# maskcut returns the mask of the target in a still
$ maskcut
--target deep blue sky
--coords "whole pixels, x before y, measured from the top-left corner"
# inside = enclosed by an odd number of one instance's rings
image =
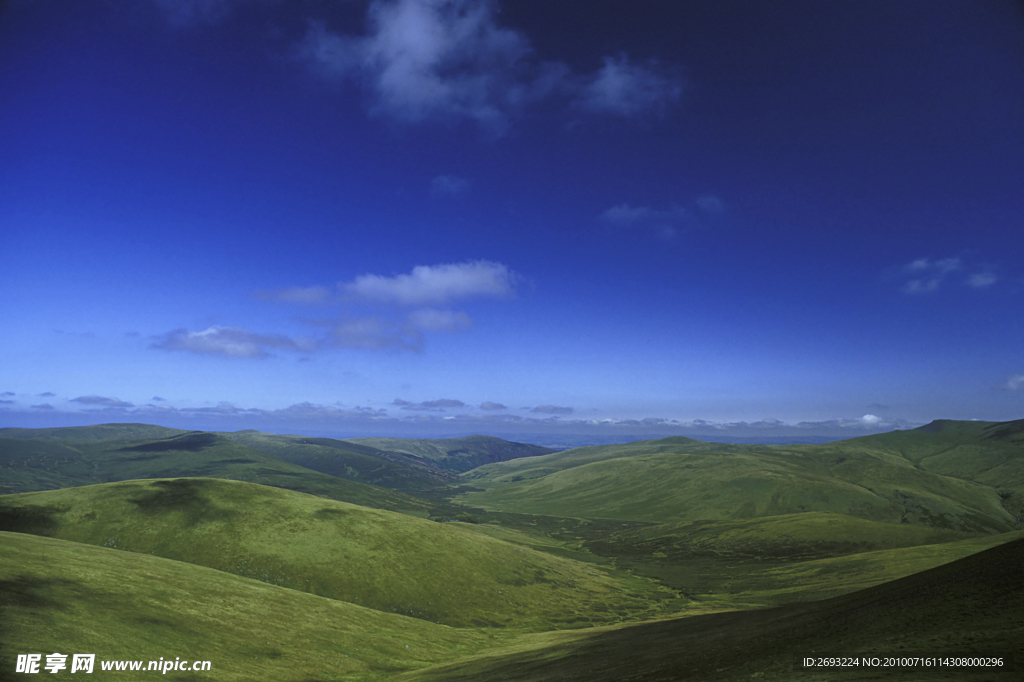
[[[1024,10],[1019,2],[481,2],[468,0],[326,1],[140,0],[134,3],[13,0],[0,12],[0,426],[30,426],[139,421],[191,428],[250,428],[340,435],[577,434],[588,435],[852,436],[945,418],[1004,420],[1024,417]]]

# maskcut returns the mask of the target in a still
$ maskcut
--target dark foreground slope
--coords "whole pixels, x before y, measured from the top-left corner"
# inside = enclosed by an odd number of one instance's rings
[[[412,455],[434,462],[438,466],[453,472],[462,473],[483,465],[517,459],[539,456],[555,452],[555,450],[535,445],[508,441],[491,436],[476,435],[459,438],[445,439],[358,438],[347,441],[384,450]]]
[[[799,680],[809,682],[832,680],[1018,680],[1024,663],[1024,540],[1016,540],[957,561],[878,586],[831,599],[756,611],[738,611],[606,629],[555,645],[503,655],[492,654],[410,675],[409,680],[487,680],[491,682],[593,682],[602,681],[659,682],[673,680]],[[933,668],[895,671],[859,667],[821,672],[794,669],[797,655],[826,654],[961,654],[1011,657],[1018,668],[942,671]]]

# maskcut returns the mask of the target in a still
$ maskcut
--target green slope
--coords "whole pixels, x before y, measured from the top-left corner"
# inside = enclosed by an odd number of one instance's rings
[[[329,475],[388,488],[412,492],[442,488],[458,482],[458,476],[424,459],[400,452],[390,452],[348,441],[290,435],[285,436],[251,431],[218,434],[229,440],[288,462]]]
[[[873,551],[952,542],[970,537],[967,533],[919,526],[876,522],[838,514],[809,512],[760,518],[719,521],[696,521],[654,525],[634,530],[621,531],[587,543],[588,548],[598,553],[611,556],[660,554],[662,558],[678,562],[701,558],[777,560],[796,560],[821,559]]]
[[[871,588],[826,600],[755,611],[737,611],[575,633],[554,644],[538,639],[532,651],[519,646],[483,654],[455,664],[430,668],[398,678],[419,681],[568,682],[700,680],[727,682],[744,680],[823,682],[827,680],[1019,680],[1019,669],[962,669],[951,671],[923,668],[898,670],[873,668],[794,670],[796,655],[929,653],[950,655],[1009,656],[1018,667],[1024,656],[1024,540],[1016,540],[950,563]]]
[[[0,428],[0,438],[36,440],[40,439],[62,441],[108,441],[155,440],[169,438],[187,433],[189,431],[139,423],[113,423],[79,427],[40,428]]]
[[[486,464],[522,458],[536,457],[554,452],[552,449],[529,444],[508,441],[494,437],[478,435],[459,438],[444,439],[357,438],[347,441],[379,449],[409,454],[434,462],[438,466],[453,472],[461,473]]]
[[[101,672],[100,660],[155,660],[161,657],[210,660],[211,672],[191,674],[170,672],[157,678],[182,682],[188,680],[307,682],[314,680],[390,680],[398,673],[448,661],[509,639],[501,630],[460,630],[291,590],[207,568],[157,557],[16,533],[0,532],[0,679],[32,679],[31,675],[15,675],[15,658],[18,653],[94,653],[98,657],[91,680],[125,680],[149,678],[158,673]]]
[[[899,431],[845,441],[844,444],[901,456],[924,470],[981,483],[999,491],[1005,506],[1013,517],[1024,517],[1024,420],[1005,422],[966,422],[946,420],[939,420],[911,431]]]
[[[130,423],[62,429],[3,429],[9,437],[0,436],[0,490],[6,493],[53,489],[133,479],[180,477],[209,477],[248,481],[375,507],[426,515],[435,507],[432,503],[398,492],[325,474],[277,458],[216,433],[183,431]]]
[[[650,582],[625,576],[614,577],[590,565],[553,556],[465,530],[458,524],[445,524],[253,484],[213,479],[173,479],[134,481],[0,497],[0,529],[48,536],[184,561],[384,611],[459,626],[504,626],[543,629],[608,623],[664,611],[660,602],[675,596]]]
[[[551,455],[484,466],[464,476],[482,490],[461,495],[458,502],[493,510],[658,522],[759,517],[804,512],[829,512],[889,523],[905,523],[970,532],[1005,532],[1016,528],[1016,519],[1004,506],[1006,495],[984,481],[966,480],[921,466],[902,454],[859,439],[820,446],[753,446],[710,444],[680,437],[615,446],[581,448]]]

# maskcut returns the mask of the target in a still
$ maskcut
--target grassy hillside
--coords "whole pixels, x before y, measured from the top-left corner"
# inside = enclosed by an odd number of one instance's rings
[[[749,518],[806,512],[838,513],[875,521],[913,524],[970,532],[1006,532],[1016,527],[1016,518],[1006,510],[1001,492],[984,483],[964,480],[922,467],[900,454],[854,441],[808,446],[758,446],[710,444],[683,438],[671,438],[623,445],[582,448],[540,457],[489,465],[465,474],[474,486],[484,489],[459,496],[458,502],[488,509],[565,516],[597,517],[665,523],[704,519]]]
[[[1014,518],[1024,516],[1024,420],[1005,422],[969,422],[939,420],[911,431],[899,431],[845,441],[844,444],[901,456],[924,470],[985,484],[997,490],[1003,499],[1003,504]]]
[[[421,499],[390,490],[321,473],[277,458],[216,433],[181,431],[131,423],[60,429],[3,429],[0,438],[0,492],[11,493],[54,489],[134,479],[180,477],[207,477],[246,481],[298,491],[362,505],[408,512],[425,516],[436,506]]]
[[[0,428],[0,438],[7,439],[73,441],[85,442],[90,441],[128,441],[164,439],[188,433],[188,431],[140,423],[113,423],[89,426],[50,428]]]
[[[967,533],[903,524],[880,523],[838,514],[808,512],[762,518],[721,521],[697,521],[655,525],[633,530],[616,532],[586,545],[593,551],[610,555],[659,555],[675,562],[702,558],[776,560],[803,560],[827,558],[880,550],[951,542],[971,537]]]
[[[212,479],[170,479],[126,482],[0,497],[0,528],[170,558],[380,610],[457,626],[504,626],[543,629],[583,626],[641,617],[663,611],[673,594],[639,578],[613,577],[595,567],[470,532],[456,524],[444,524],[259,485]]]
[[[244,431],[219,434],[231,441],[297,465],[334,476],[398,490],[414,492],[446,487],[458,481],[458,476],[422,458],[400,452],[391,452],[343,440]]]
[[[198,674],[168,672],[158,678],[183,682],[189,680],[305,682],[312,680],[390,680],[398,673],[460,658],[510,638],[504,631],[491,629],[461,630],[291,590],[206,568],[153,556],[16,533],[0,532],[0,679],[32,679],[13,673],[17,653],[96,653],[97,661],[91,680],[127,680],[147,676],[123,672],[101,672],[99,660],[152,660],[178,657],[211,661],[211,671]]]
[[[532,682],[659,681],[687,679],[727,682],[745,680],[805,680],[809,682],[832,680],[1008,680],[1017,678],[1020,670],[964,669],[943,672],[934,668],[893,671],[868,668],[794,670],[796,655],[873,653],[877,655],[925,653],[1011,656],[1017,666],[1024,658],[1024,540],[1016,540],[948,564],[887,583],[832,599],[754,611],[737,611],[589,631],[529,650],[492,651],[455,664],[430,668],[399,677],[408,680]]]
[[[483,465],[515,459],[540,456],[554,452],[552,449],[523,443],[512,442],[489,436],[476,435],[460,438],[444,439],[357,438],[347,441],[379,449],[409,454],[434,462],[437,466],[456,473],[462,473]]]

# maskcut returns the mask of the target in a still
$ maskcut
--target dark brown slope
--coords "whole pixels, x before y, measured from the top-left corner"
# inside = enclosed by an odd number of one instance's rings
[[[413,677],[418,680],[459,680],[592,682],[596,681],[753,680],[984,680],[1024,679],[1024,542],[1023,538],[902,579],[832,599],[759,611],[722,613],[640,625],[600,632],[584,639],[532,651],[432,669]],[[996,671],[891,670],[860,668],[817,672],[794,669],[796,654],[936,653],[1013,656],[1019,669]]]

